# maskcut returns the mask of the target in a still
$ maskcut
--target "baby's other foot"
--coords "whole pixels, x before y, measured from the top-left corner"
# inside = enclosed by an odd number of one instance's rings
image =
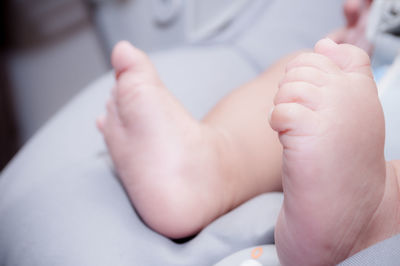
[[[285,265],[333,265],[343,260],[350,255],[369,245],[385,238],[398,231],[398,225],[396,228],[382,229],[383,213],[398,211],[385,200],[386,193],[398,196],[398,190],[388,192],[386,184],[392,184],[395,176],[390,165],[387,172],[384,157],[384,137],[385,133],[383,112],[377,94],[377,89],[371,74],[369,56],[361,49],[345,44],[339,45],[328,39],[324,39],[316,44],[314,53],[301,54],[287,65],[287,71],[275,99],[275,106],[270,118],[271,127],[278,132],[283,149],[283,185],[285,198],[276,227],[276,244],[281,263]]]
[[[160,80],[153,66],[146,55],[126,42],[121,42],[115,47],[112,57],[112,63],[115,69],[117,80],[107,107],[107,115],[98,120],[98,126],[103,134],[114,164],[128,194],[139,213],[146,223],[155,230],[169,237],[176,238],[184,237],[196,233],[213,220],[233,207],[228,177],[234,178],[234,167],[228,167],[233,154],[229,149],[225,136],[216,129],[209,127],[194,120],[175,99]]]

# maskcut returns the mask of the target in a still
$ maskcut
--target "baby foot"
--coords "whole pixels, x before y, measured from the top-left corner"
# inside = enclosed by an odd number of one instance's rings
[[[384,158],[384,119],[382,109],[377,96],[377,89],[372,77],[368,55],[360,49],[346,44],[339,45],[328,39],[316,43],[315,52],[301,54],[287,65],[287,71],[275,99],[275,105],[270,118],[271,127],[278,132],[283,149],[283,185],[285,198],[276,227],[276,245],[282,265],[333,265],[365,247],[387,237],[400,228],[390,228],[391,232],[383,232],[381,223],[384,212],[396,210],[385,201],[385,186],[395,176],[391,170],[386,171],[386,164]]]
[[[98,121],[98,126],[104,137],[115,166],[128,194],[139,213],[146,223],[155,230],[171,238],[179,238],[194,234],[217,217],[228,211],[232,206],[227,177],[234,177],[234,167],[228,169],[222,162],[221,157],[229,166],[233,153],[229,148],[224,134],[194,120],[173,97],[160,80],[153,66],[146,55],[126,42],[121,42],[115,48],[112,57],[112,63],[115,69],[117,80],[107,107],[107,115]]]
[[[338,43],[346,43],[354,45],[365,50],[368,54],[372,54],[373,50],[373,46],[367,38],[366,30],[368,23],[370,8],[372,0],[346,0],[343,6],[344,12],[347,22],[346,26],[335,31],[329,35],[329,38]]]

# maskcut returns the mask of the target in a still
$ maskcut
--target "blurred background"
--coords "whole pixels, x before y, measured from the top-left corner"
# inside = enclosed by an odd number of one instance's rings
[[[195,42],[209,38],[215,29],[224,26],[224,21],[221,21],[221,12],[229,11],[225,17],[225,22],[229,20],[229,16],[250,0],[85,0],[1,0],[0,5],[0,147],[0,171],[24,143],[56,112],[75,95],[92,81],[111,70],[109,56],[115,43],[122,39],[128,40],[147,52],[171,48],[190,42]]]

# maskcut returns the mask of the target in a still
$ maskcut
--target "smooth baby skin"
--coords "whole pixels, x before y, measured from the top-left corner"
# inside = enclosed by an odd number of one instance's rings
[[[327,38],[316,44],[314,52],[301,54],[287,65],[287,70],[275,99],[275,107],[271,114],[270,123],[272,128],[278,132],[283,149],[283,165],[282,169],[284,197],[284,201],[275,231],[277,249],[282,265],[334,265],[363,248],[399,231],[399,226],[386,226],[394,220],[386,220],[388,214],[398,215],[398,185],[387,189],[388,184],[397,183],[397,177],[392,170],[386,171],[387,165],[384,158],[384,139],[385,133],[383,112],[378,97],[377,90],[370,67],[369,57],[363,50],[347,44],[337,44]],[[397,200],[386,201],[386,196]]]

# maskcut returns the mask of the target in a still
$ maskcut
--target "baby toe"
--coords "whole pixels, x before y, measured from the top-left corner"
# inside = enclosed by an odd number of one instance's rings
[[[323,39],[316,44],[314,49],[316,53],[324,55],[331,59],[341,69],[346,72],[357,72],[362,73],[368,75],[372,77],[372,74],[370,64],[370,59],[367,53],[363,50],[353,45],[347,44],[337,44],[329,39]]]
[[[314,134],[319,122],[319,118],[317,114],[313,111],[305,106],[297,103],[283,103],[275,106],[271,112],[270,117],[270,124],[271,128],[281,134],[284,134],[290,136],[302,136]]]
[[[317,110],[322,101],[321,88],[306,82],[298,81],[296,82],[288,82],[281,85],[274,99],[274,104],[277,105],[283,103],[298,103],[303,105],[313,110]]]
[[[309,53],[303,53],[297,56],[287,64],[286,68],[286,72],[289,72],[291,69],[299,67],[313,67],[317,69],[327,73],[336,72],[340,70],[340,68],[329,58],[321,54],[316,53],[312,52],[307,52]]]
[[[328,74],[314,67],[306,66],[301,66],[297,67],[294,67],[287,71],[283,79],[280,83],[280,87],[281,86],[285,83],[296,82],[305,82],[311,84],[315,86],[322,86],[326,84],[328,80]]]

